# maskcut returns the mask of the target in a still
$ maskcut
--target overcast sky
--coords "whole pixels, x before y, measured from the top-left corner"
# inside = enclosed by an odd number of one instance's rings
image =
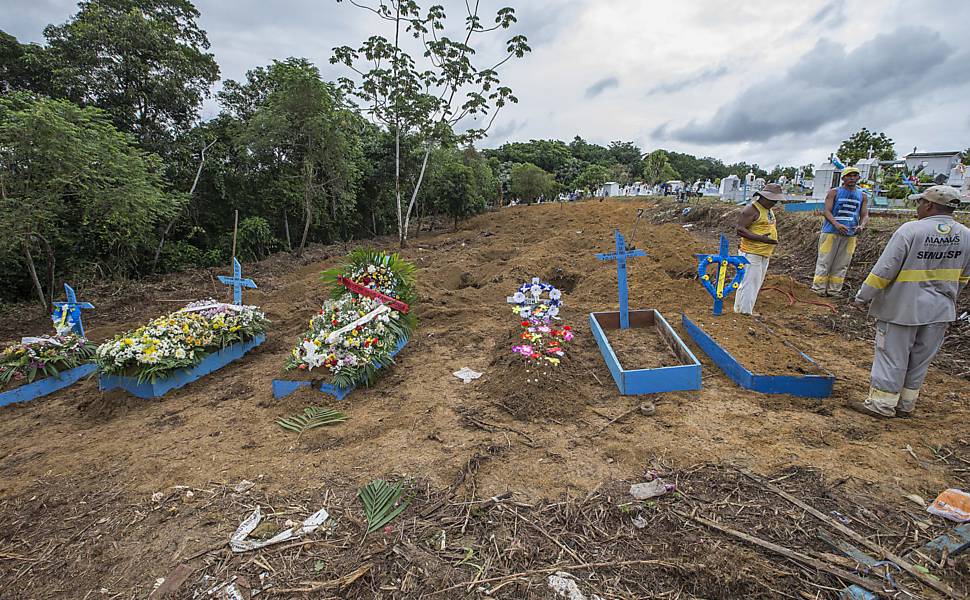
[[[501,52],[506,38],[518,32],[527,36],[534,52],[502,70],[502,83],[511,86],[520,102],[502,111],[483,146],[496,146],[506,141],[545,138],[571,139],[575,135],[600,144],[630,139],[647,151],[658,147],[762,165],[822,163],[845,137],[862,127],[885,132],[896,141],[897,152],[964,149],[970,146],[970,1],[966,0],[810,0],[778,2],[774,0],[508,0],[504,3],[482,1],[483,15],[507,4],[516,8],[519,21],[510,32],[489,33],[480,43],[482,63]],[[293,55],[313,60],[329,80],[348,73],[328,62],[333,46],[356,45],[372,33],[390,34],[372,15],[333,0],[195,0],[224,78],[240,79],[248,69]],[[66,21],[77,9],[73,0],[6,0],[2,28],[23,41],[43,42],[43,26]],[[460,23],[465,3],[448,0],[449,14]],[[207,118],[219,110],[211,99],[203,111]]]

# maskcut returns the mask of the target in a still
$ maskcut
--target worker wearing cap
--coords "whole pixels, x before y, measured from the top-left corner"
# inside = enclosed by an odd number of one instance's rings
[[[812,289],[817,295],[841,296],[845,277],[856,247],[856,235],[865,228],[868,222],[867,196],[858,186],[861,171],[853,166],[842,171],[842,186],[829,190],[824,203],[824,220],[819,242],[818,255]]]
[[[771,209],[778,202],[784,199],[783,191],[780,185],[773,183],[767,185],[761,190],[755,192],[753,201],[742,210],[736,231],[740,237],[740,255],[748,259],[749,263],[744,269],[745,273],[735,298],[734,312],[751,315],[759,293],[765,279],[770,258],[778,241],[778,237],[774,213]]]
[[[855,298],[859,306],[871,300],[869,314],[876,319],[875,352],[871,373],[871,386],[868,398],[853,402],[850,407],[860,412],[878,417],[911,416],[930,362],[941,346],[949,323],[955,320],[957,298],[970,279],[970,229],[955,220],[952,213],[961,204],[957,188],[939,184],[909,198],[917,202],[917,220],[906,223],[895,232]]]

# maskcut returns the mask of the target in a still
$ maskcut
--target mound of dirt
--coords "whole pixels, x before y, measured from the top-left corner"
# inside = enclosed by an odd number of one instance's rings
[[[521,329],[515,328],[496,343],[488,366],[489,376],[481,387],[481,394],[492,399],[518,420],[528,420],[547,417],[570,417],[581,411],[587,400],[577,392],[578,382],[576,358],[570,353],[571,347],[567,347],[567,354],[557,366],[549,365],[538,367],[521,355],[511,352],[512,346],[518,342]]]

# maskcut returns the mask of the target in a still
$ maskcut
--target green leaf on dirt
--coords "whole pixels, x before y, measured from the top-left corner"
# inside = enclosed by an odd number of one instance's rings
[[[396,484],[390,484],[381,479],[377,479],[358,490],[358,495],[363,503],[368,526],[366,533],[368,534],[379,529],[391,521],[404,511],[412,499],[401,500],[405,485],[403,481]]]
[[[323,407],[312,406],[304,409],[303,414],[298,414],[288,417],[280,417],[275,421],[283,428],[295,432],[302,435],[306,431],[323,426],[336,424],[347,420],[347,416],[343,413],[338,411],[328,409]]]

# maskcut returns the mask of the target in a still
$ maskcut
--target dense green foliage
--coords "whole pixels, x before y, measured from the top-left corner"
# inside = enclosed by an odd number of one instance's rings
[[[859,160],[867,158],[871,149],[874,157],[880,160],[894,160],[896,156],[893,140],[880,132],[870,132],[867,128],[863,128],[841,143],[837,153],[842,162],[848,165],[854,164]]]

